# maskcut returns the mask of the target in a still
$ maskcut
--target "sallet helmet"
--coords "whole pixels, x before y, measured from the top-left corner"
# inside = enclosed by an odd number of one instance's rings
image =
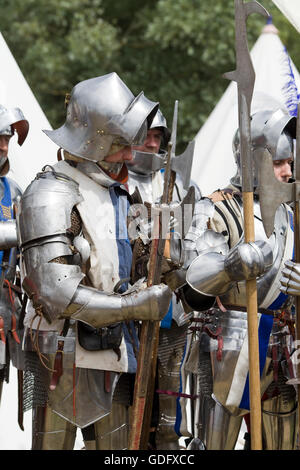
[[[16,130],[18,137],[18,143],[21,147],[27,136],[29,129],[29,122],[25,118],[20,108],[7,108],[0,104],[0,135],[7,135],[12,136]]]
[[[44,130],[48,137],[59,146],[71,154],[93,162],[100,162],[107,156],[113,144],[120,145],[140,145],[145,139],[147,132],[157,111],[159,104],[146,99],[142,91],[136,98],[115,72],[80,82],[73,88],[67,108],[66,122],[59,128],[55,130]]]
[[[29,129],[29,122],[25,118],[20,108],[7,108],[0,104],[0,135],[13,136],[16,131],[18,135],[18,144],[21,146],[24,142],[27,136]],[[5,176],[9,171],[10,167],[9,160],[7,156],[3,156],[0,161],[0,176]]]
[[[263,148],[267,149],[272,156],[272,161],[293,158],[294,146],[293,141],[296,137],[296,118],[289,115],[288,111],[281,107],[274,109],[268,109],[257,111],[251,116],[251,144],[252,150]],[[234,135],[232,144],[234,157],[237,167],[237,174],[230,180],[233,185],[240,187],[242,186],[241,167],[240,142],[239,128]],[[253,182],[255,188],[258,184],[258,162],[253,161]]]

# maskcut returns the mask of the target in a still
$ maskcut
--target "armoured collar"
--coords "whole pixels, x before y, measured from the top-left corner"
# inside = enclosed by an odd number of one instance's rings
[[[126,165],[123,164],[121,169],[117,175],[114,174],[114,178],[104,171],[97,163],[93,162],[86,161],[84,162],[79,162],[76,168],[89,177],[97,183],[104,187],[108,188],[114,185],[120,185],[126,182],[128,177],[128,173],[127,170]]]
[[[151,153],[134,150],[132,151],[133,159],[129,162],[125,162],[130,172],[133,172],[140,175],[148,176],[164,168],[166,161],[166,151],[161,151],[163,152],[157,154],[155,153]]]
[[[77,162],[76,167],[81,171],[92,179],[99,184],[105,187],[109,187],[113,185],[120,184],[120,185],[126,182],[128,177],[128,173],[126,167],[123,163],[111,163],[103,161],[98,163],[94,162],[88,161],[80,157],[75,156],[64,150],[64,155],[66,162],[68,160]]]

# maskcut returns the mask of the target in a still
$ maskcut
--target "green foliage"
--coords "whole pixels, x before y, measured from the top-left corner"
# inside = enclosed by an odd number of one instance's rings
[[[0,0],[0,22],[0,29],[25,76],[51,123],[55,128],[65,121],[64,96],[79,81],[113,71],[117,72],[134,93],[139,93],[142,89],[149,98],[160,102],[161,108],[170,124],[175,100],[179,100],[178,146],[181,151],[188,141],[192,139],[203,124],[228,85],[222,74],[235,68],[234,0],[217,0],[210,2],[198,0],[99,0],[9,0]],[[300,68],[300,59],[298,49],[299,35],[270,0],[261,0],[261,4],[267,8],[280,32],[281,39],[286,46],[296,66]],[[250,49],[258,37],[266,21],[260,16],[251,15],[248,21],[248,39]]]

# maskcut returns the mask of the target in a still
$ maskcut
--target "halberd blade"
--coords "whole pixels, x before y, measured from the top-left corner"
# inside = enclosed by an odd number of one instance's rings
[[[188,145],[185,150],[181,155],[177,156],[173,156],[171,160],[171,169],[178,175],[179,175],[182,181],[184,189],[188,191],[190,184],[192,164],[194,155],[195,146],[195,142],[193,139]]]

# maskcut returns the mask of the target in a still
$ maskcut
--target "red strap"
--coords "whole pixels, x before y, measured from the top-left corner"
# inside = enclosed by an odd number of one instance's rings
[[[195,399],[199,397],[201,395],[193,395],[182,393],[172,391],[168,390],[163,390],[157,389],[155,393],[162,394],[179,397],[187,398],[191,399]]]
[[[58,349],[56,353],[54,364],[54,372],[53,372],[49,388],[50,388],[51,391],[55,390],[56,387],[58,383],[59,379],[63,372],[63,348],[64,342],[62,341],[58,341]]]
[[[13,312],[11,318],[11,332],[14,339],[18,344],[20,344],[20,340],[17,333],[16,328],[16,318],[14,313],[15,309],[15,297],[10,283],[6,278],[4,281],[4,284],[7,284],[9,292],[9,296]]]
[[[12,325],[11,325],[12,327],[11,332],[14,339],[18,344],[20,344],[20,340],[17,333],[16,328],[16,318],[14,313],[12,313],[12,315],[11,319]]]
[[[0,316],[0,335],[1,341],[5,344],[6,342],[4,326],[4,321],[2,316]]]
[[[110,371],[104,371],[105,377],[105,392],[109,393],[111,390],[110,375]]]
[[[222,360],[222,353],[224,341],[223,342],[223,338],[220,334],[217,339],[218,339],[218,345],[217,356],[217,360],[220,361]]]
[[[216,298],[218,306],[222,312],[227,312],[227,310],[223,305],[219,297],[217,296]]]
[[[220,326],[217,328],[215,332],[214,332],[210,329],[208,325],[206,325],[203,327],[203,331],[205,331],[211,338],[216,339],[220,335],[222,331],[222,327]]]

